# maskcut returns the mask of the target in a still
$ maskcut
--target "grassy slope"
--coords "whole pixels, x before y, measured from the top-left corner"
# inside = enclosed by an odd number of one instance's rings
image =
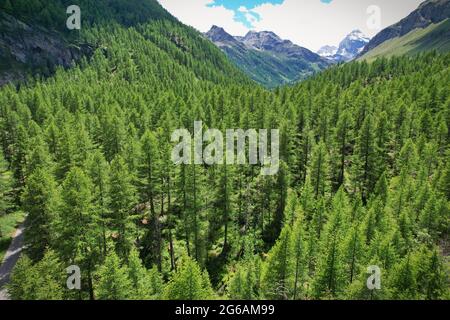
[[[24,221],[25,215],[22,211],[16,211],[18,212],[11,213],[0,217],[0,234],[3,236],[0,236],[0,263],[2,263],[5,254],[10,244],[15,231],[18,226]]]
[[[446,19],[440,23],[431,25],[424,29],[416,29],[404,36],[391,39],[383,43],[367,53],[358,60],[363,60],[372,61],[380,57],[389,57],[407,54],[412,55],[429,50],[436,50],[442,52],[450,51],[450,19]]]

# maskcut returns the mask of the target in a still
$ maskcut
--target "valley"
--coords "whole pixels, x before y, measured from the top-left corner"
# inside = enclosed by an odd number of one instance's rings
[[[409,17],[428,17],[420,28],[388,27],[370,40],[355,29],[338,48],[324,48],[332,54],[325,58],[269,31],[249,32],[243,37],[234,37],[216,25],[206,35],[176,19],[155,0],[78,0],[81,11],[85,13],[81,30],[65,29],[67,0],[0,0],[0,27],[1,80],[0,95],[0,214],[1,230],[11,231],[18,215],[27,215],[22,236],[9,252],[21,252],[19,260],[2,265],[9,278],[3,288],[11,300],[341,300],[449,300],[448,263],[444,248],[450,224],[450,55],[448,51],[447,20],[441,18],[449,1],[427,0]],[[80,290],[67,286],[67,268],[75,265],[80,270]],[[179,314],[209,316],[213,309],[192,308],[183,302]],[[276,170],[265,175],[269,162]],[[402,32],[385,37],[393,28]],[[339,52],[345,59],[333,62]]]

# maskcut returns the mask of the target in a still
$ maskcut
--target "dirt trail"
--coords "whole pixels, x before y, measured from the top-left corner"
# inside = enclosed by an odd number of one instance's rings
[[[24,224],[22,224],[16,231],[11,243],[4,257],[3,262],[0,267],[0,300],[9,300],[9,297],[7,291],[4,287],[8,282],[12,271],[19,258],[23,248],[23,238]]]

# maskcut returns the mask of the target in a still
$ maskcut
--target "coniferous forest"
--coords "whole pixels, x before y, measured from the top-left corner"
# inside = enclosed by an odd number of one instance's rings
[[[197,31],[178,22],[152,1],[144,1],[151,7],[132,6],[140,1],[112,1],[119,7],[102,11],[102,1],[77,1],[95,6],[80,31],[61,31],[68,40],[91,44],[95,50],[68,68],[56,67],[49,77],[31,76],[25,81],[0,87],[0,217],[19,211],[25,212],[25,249],[12,274],[7,288],[12,300],[76,299],[187,300],[220,299],[251,300],[315,300],[336,299],[449,300],[449,284],[450,132],[450,54],[430,52],[411,57],[405,56],[336,65],[296,85],[269,90],[254,82],[228,61],[224,54]],[[194,121],[202,121],[204,128],[280,129],[280,166],[278,174],[265,177],[256,165],[176,165],[171,161],[173,131],[183,127],[193,134]],[[45,1],[6,1],[11,14],[58,30],[58,11],[64,28],[66,1],[51,1],[44,14],[33,18]],[[81,290],[68,290],[66,268],[76,265],[81,271]],[[381,271],[381,289],[367,289],[368,267],[377,265]]]

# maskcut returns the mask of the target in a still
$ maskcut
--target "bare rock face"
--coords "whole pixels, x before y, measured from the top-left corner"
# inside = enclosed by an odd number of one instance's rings
[[[225,43],[229,42],[234,44],[238,42],[237,41],[234,37],[229,34],[222,28],[214,25],[209,31],[205,34],[208,39],[215,43]]]
[[[297,45],[288,40],[284,40],[274,33],[270,31],[263,31],[261,32],[249,31],[246,36],[242,38],[241,42],[245,44],[247,47],[262,51],[281,54],[285,55],[292,58],[304,59],[311,62],[318,63],[325,65],[327,64],[320,56],[307,49]]]
[[[81,58],[82,56],[92,54],[93,48],[88,45],[84,44],[78,46],[70,43],[60,34],[38,26],[32,26],[24,23],[10,15],[0,12],[0,86],[10,82],[24,79],[29,72],[31,72],[46,76],[50,75],[58,65],[67,68],[72,66],[73,62]]]

